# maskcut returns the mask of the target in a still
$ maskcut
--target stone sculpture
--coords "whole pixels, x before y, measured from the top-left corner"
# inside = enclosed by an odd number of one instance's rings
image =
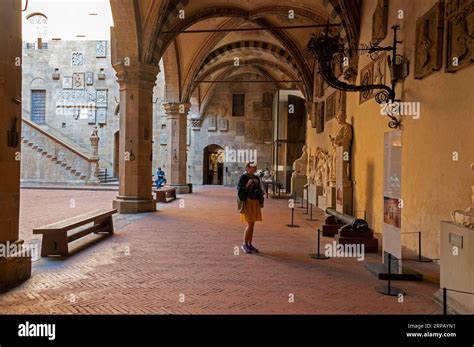
[[[91,135],[90,134],[91,151],[91,157],[94,158],[98,158],[98,146],[100,139],[98,133],[98,127],[93,125]]]
[[[469,65],[474,59],[474,1],[470,0],[471,1],[452,1],[446,2],[446,29],[447,33],[446,52],[446,72],[455,72],[460,69]]]
[[[474,229],[474,185],[472,186],[471,187],[471,207],[470,207],[463,211],[461,210],[456,210],[451,212],[452,221],[456,224],[462,226]],[[474,170],[474,163],[472,164],[471,165],[471,169]]]
[[[107,57],[107,41],[97,41],[96,44],[96,57],[99,58],[103,58]]]
[[[378,44],[387,36],[388,22],[388,0],[378,0],[378,2],[372,18],[373,21],[372,26],[372,43]]]
[[[417,20],[416,25],[415,58],[415,78],[420,79],[428,75],[434,71],[441,69],[442,63],[443,30],[444,20],[444,3],[439,2],[435,4],[429,11]]]
[[[315,156],[311,154],[311,148],[309,148],[308,163],[307,168],[306,175],[308,179],[308,183],[310,184],[314,184],[314,180],[315,162]]]
[[[82,52],[72,52],[71,55],[71,65],[74,66],[83,66],[84,64],[84,53]]]
[[[293,171],[292,176],[305,176],[307,167],[308,156],[307,149],[306,145],[304,145],[302,150],[303,152],[300,158],[296,159],[293,164]]]
[[[342,146],[343,150],[343,153],[350,153],[350,148],[352,137],[352,125],[346,122],[346,112],[341,112],[336,118],[338,122],[338,127],[335,133],[334,137],[329,135],[331,143],[333,150],[332,150],[330,167],[329,172],[329,182],[336,182],[336,173],[335,169],[336,165],[336,148]],[[343,180],[345,181],[349,179],[348,169],[345,164],[345,169],[343,173]],[[344,163],[348,164],[348,161],[344,160]]]

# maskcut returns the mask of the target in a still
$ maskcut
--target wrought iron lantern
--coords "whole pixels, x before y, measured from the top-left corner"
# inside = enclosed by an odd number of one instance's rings
[[[382,47],[372,43],[369,47],[353,49],[345,49],[343,44],[338,37],[329,35],[329,27],[326,28],[326,32],[317,37],[313,35],[308,44],[307,50],[318,60],[319,71],[323,79],[332,87],[339,90],[351,92],[366,92],[370,90],[379,90],[375,96],[376,102],[380,104],[396,105],[400,101],[396,97],[396,93],[395,88],[397,83],[408,76],[408,61],[404,56],[397,54],[397,45],[403,42],[397,40],[397,32],[400,26],[392,26],[394,36],[392,46]],[[365,84],[357,85],[348,83],[340,80],[334,73],[334,69],[335,63],[341,64],[348,53],[351,55],[357,52],[353,51],[367,51],[372,60],[377,60],[380,52],[386,51],[392,53],[387,58],[391,74],[391,85],[379,84]],[[391,119],[388,124],[390,128],[396,129],[401,127],[401,119],[397,116],[395,111],[396,107],[388,107],[386,113]]]

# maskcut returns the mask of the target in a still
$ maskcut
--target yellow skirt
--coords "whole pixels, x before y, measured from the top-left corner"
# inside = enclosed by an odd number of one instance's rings
[[[244,204],[245,204],[244,209],[244,213],[240,213],[240,221],[243,223],[262,221],[262,217],[260,203],[258,200],[255,200],[247,199]]]

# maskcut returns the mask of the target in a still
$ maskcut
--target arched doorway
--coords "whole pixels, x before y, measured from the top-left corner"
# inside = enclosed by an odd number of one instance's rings
[[[203,185],[223,185],[224,159],[224,151],[222,147],[218,145],[212,144],[205,147],[203,151]]]

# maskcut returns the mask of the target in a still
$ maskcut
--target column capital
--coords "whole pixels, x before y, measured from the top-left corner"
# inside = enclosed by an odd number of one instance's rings
[[[138,84],[140,88],[152,90],[156,84],[157,75],[160,73],[160,69],[158,65],[152,65],[139,63],[128,66],[122,62],[113,65],[116,72],[117,80],[120,86]]]
[[[182,115],[187,116],[192,105],[188,102],[166,102],[162,104],[164,105],[163,106],[167,117],[174,117]]]

